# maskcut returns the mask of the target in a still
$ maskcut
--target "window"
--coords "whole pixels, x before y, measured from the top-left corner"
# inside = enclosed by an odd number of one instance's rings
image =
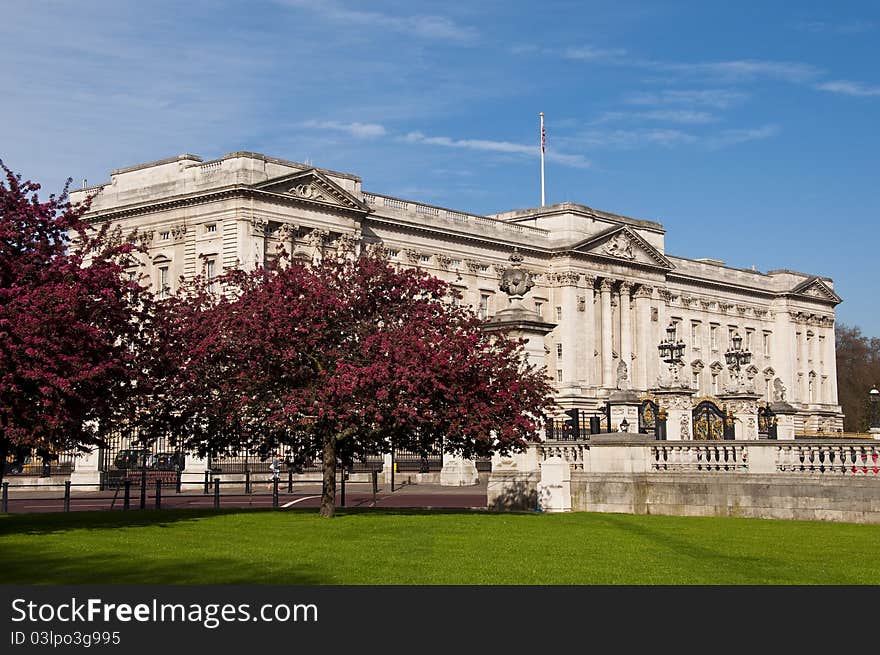
[[[542,313],[543,303],[538,301],[535,301],[535,311],[538,315],[542,316]]]
[[[557,321],[561,321],[562,317],[562,307],[557,305],[556,310],[556,319]]]
[[[160,298],[167,298],[169,290],[168,282],[169,266],[163,266],[159,268],[159,292],[158,294]]]
[[[772,333],[764,331],[763,334],[763,342],[762,344],[763,348],[763,352],[765,356],[770,356],[771,338]]]
[[[214,224],[208,224],[205,229],[206,233],[216,233],[217,229],[217,226],[214,222]]]
[[[557,380],[558,382],[562,382],[563,376],[563,370],[561,369],[557,369]]]
[[[463,262],[459,259],[452,259],[450,262],[450,266],[453,267],[460,267],[462,263]]]
[[[718,325],[713,323],[710,327],[710,346],[712,350],[717,350],[718,348],[717,331]]]
[[[695,321],[691,323],[691,344],[693,350],[700,350],[700,322]]]
[[[699,391],[700,387],[699,373],[695,372],[692,375],[692,388],[698,391]]]
[[[736,327],[732,326],[728,326],[728,349],[733,349],[733,340],[734,336],[737,332]]]
[[[713,396],[719,394],[718,380],[719,374],[713,373],[711,377],[711,388]]]
[[[556,346],[556,351],[557,359],[561,359],[563,355],[563,347],[562,343],[557,343]]]
[[[478,312],[478,316],[481,320],[485,320],[488,318],[489,296],[488,294],[481,294],[480,299]]]
[[[159,239],[165,241],[166,241],[170,239],[170,231],[161,231],[159,234]]]
[[[796,360],[800,360],[802,356],[802,351],[801,342],[802,332],[796,332]]]
[[[419,262],[423,264],[426,264],[430,262],[430,255],[421,255],[419,258]]]
[[[820,363],[824,363],[825,339],[821,334],[818,338],[819,355],[819,359]]]
[[[748,327],[745,332],[744,348],[749,351],[752,352],[753,338],[754,330]]]

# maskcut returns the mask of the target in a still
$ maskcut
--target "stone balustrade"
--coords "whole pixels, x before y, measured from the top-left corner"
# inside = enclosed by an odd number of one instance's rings
[[[861,440],[843,440],[838,438],[826,440],[796,441],[694,441],[686,442],[628,441],[623,433],[619,441],[604,441],[600,443],[581,443],[546,441],[534,446],[538,463],[557,456],[567,462],[573,471],[585,471],[598,473],[624,470],[634,472],[683,472],[773,473],[792,473],[834,476],[874,476],[880,479],[880,443]],[[600,454],[590,453],[597,448],[601,448]]]
[[[545,240],[549,234],[548,230],[481,216],[464,213],[377,194],[364,192],[363,197],[365,203],[372,207],[382,207],[416,214],[433,218],[444,219],[460,224],[469,224],[478,225],[492,229],[524,235],[538,236]]]

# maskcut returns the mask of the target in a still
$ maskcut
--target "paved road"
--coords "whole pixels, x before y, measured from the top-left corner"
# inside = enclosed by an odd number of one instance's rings
[[[487,501],[485,484],[471,487],[443,487],[433,484],[413,484],[396,487],[394,493],[388,485],[379,487],[375,500],[368,484],[346,485],[346,507],[418,508],[449,509],[486,508]],[[8,507],[9,513],[58,512],[64,510],[63,489],[16,489],[10,485]],[[250,495],[245,494],[241,487],[224,490],[220,498],[220,508],[271,508],[273,502],[270,485],[254,484]],[[112,491],[74,493],[70,501],[70,511],[123,510],[123,491],[117,494]],[[194,508],[209,509],[214,507],[214,495],[203,495],[200,489],[192,488],[178,494],[171,490],[162,490],[161,509]],[[287,493],[285,484],[279,490],[279,508],[317,508],[320,504],[320,486],[316,484],[295,485],[293,493]],[[134,486],[131,490],[130,509],[138,509],[140,505],[140,490]],[[149,488],[145,505],[149,509],[155,508],[154,490]],[[341,506],[341,491],[337,489],[337,506]]]

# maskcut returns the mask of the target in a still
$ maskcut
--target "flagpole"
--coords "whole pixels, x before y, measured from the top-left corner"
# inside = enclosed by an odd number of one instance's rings
[[[544,160],[545,142],[544,119],[544,112],[539,113],[540,118],[541,140],[541,207],[545,206],[545,179]]]

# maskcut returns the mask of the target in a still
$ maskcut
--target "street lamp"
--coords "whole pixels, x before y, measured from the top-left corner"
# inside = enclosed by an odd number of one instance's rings
[[[621,432],[628,432],[629,425],[628,421],[624,418],[621,422],[619,426],[620,433]]]
[[[672,386],[679,386],[679,366],[683,360],[685,347],[685,343],[677,339],[677,325],[672,321],[666,329],[666,339],[659,344],[658,349],[660,354],[661,360],[668,364]]]
[[[735,372],[738,390],[743,387],[742,372],[742,367],[747,366],[750,362],[752,353],[750,351],[743,349],[742,344],[743,340],[737,331],[732,338],[732,347],[726,351],[725,356],[728,366]]]
[[[872,410],[870,427],[872,431],[880,431],[880,390],[873,386],[869,393],[869,396]]]

